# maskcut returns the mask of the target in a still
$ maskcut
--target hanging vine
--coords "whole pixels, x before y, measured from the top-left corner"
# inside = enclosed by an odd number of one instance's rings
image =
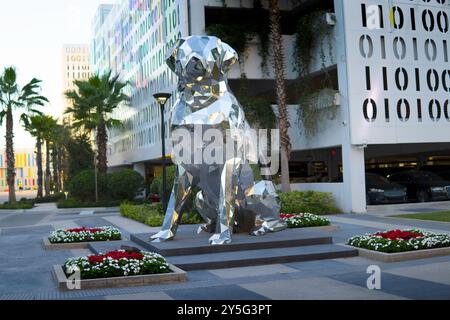
[[[239,55],[241,65],[244,63],[247,57],[247,50],[252,39],[259,37],[258,52],[262,59],[261,66],[263,73],[268,74],[268,66],[269,50],[270,46],[269,37],[270,32],[268,23],[261,23],[254,19],[269,21],[268,20],[268,12],[263,7],[260,0],[254,0],[252,12],[249,15],[249,19],[243,24],[241,20],[239,23],[220,23],[209,25],[205,30],[206,34],[216,36],[228,44],[236,50]],[[226,1],[222,1],[223,7],[227,7]]]
[[[298,21],[296,29],[296,37],[294,51],[294,69],[298,74],[297,90],[299,97],[298,119],[302,124],[302,129],[305,136],[311,137],[318,133],[324,120],[329,119],[333,119],[336,117],[337,109],[334,102],[334,98],[337,91],[333,87],[332,79],[326,68],[328,56],[332,62],[333,60],[332,29],[323,18],[327,11],[317,11],[310,14],[302,16]],[[325,75],[318,84],[312,77],[310,73],[311,64],[314,60],[313,53],[313,49],[318,46],[319,50],[319,56],[322,70]]]
[[[237,100],[239,101],[243,108],[245,113],[246,118],[252,128],[257,129],[271,129],[276,127],[276,118],[272,108],[272,104],[270,99],[262,95],[254,96],[249,95],[250,90],[249,85],[249,81],[244,72],[241,76],[239,83],[239,89],[235,92]]]

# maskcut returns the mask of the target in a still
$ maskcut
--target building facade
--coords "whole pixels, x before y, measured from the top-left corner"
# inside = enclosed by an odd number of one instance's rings
[[[365,172],[372,171],[387,174],[409,168],[450,166],[449,109],[450,84],[449,55],[450,0],[365,0],[289,1],[279,1],[282,12],[286,82],[290,107],[290,133],[293,149],[290,166],[293,188],[332,192],[338,206],[346,212],[366,212],[366,193]],[[111,167],[131,166],[148,177],[161,158],[160,145],[159,110],[151,95],[157,92],[175,92],[177,80],[165,65],[164,58],[176,39],[181,36],[205,34],[205,29],[225,15],[242,22],[257,1],[181,0],[147,1],[122,0],[112,7],[103,23],[95,25],[92,53],[95,69],[101,72],[110,69],[131,83],[127,91],[132,97],[132,105],[117,110],[116,117],[124,121],[124,128],[110,132],[109,163]],[[243,63],[234,66],[230,73],[230,84],[233,89],[239,88],[239,80],[244,72],[250,83],[250,90],[256,95],[269,95],[275,103],[274,84],[274,71],[269,67],[264,73],[261,67],[261,58],[256,37],[248,46]],[[316,32],[313,42],[307,78],[301,78],[295,69],[296,29],[291,27],[304,16],[314,12],[323,12],[317,18],[324,22],[326,32]],[[296,97],[297,86],[302,80],[311,82],[316,94],[313,102],[315,115],[307,112]],[[315,130],[308,132],[309,125],[299,114],[317,117]],[[170,119],[170,108],[176,97],[172,97],[166,109],[166,119]],[[326,88],[319,86],[326,79],[330,80]],[[267,1],[259,1],[263,8],[267,8]]]
[[[62,61],[62,72],[63,86],[62,90],[63,98],[63,107],[60,113],[61,116],[68,121],[70,121],[69,117],[63,113],[71,105],[71,101],[67,99],[64,94],[66,91],[75,89],[74,80],[87,80],[91,76],[92,72],[91,62],[90,47],[88,44],[67,44],[63,46],[62,52],[63,56]]]
[[[15,185],[17,190],[35,190],[37,187],[37,172],[36,155],[34,149],[17,149],[15,155],[16,177]],[[8,190],[8,186],[6,178],[7,169],[6,156],[5,150],[0,150],[0,191],[4,192]]]

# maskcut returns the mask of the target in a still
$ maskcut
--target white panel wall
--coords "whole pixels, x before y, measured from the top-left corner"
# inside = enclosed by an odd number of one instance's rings
[[[342,210],[345,206],[345,198],[343,190],[344,190],[343,183],[303,183],[299,184],[291,184],[291,190],[294,191],[310,191],[308,190],[319,192],[327,192],[332,193],[335,203],[336,207],[340,208]]]
[[[297,111],[299,107],[296,105],[289,105],[289,119],[291,126],[289,130],[289,134],[291,138],[292,150],[302,150],[323,148],[340,145],[342,142],[343,129],[341,112],[341,107],[337,106],[336,117],[335,119],[330,119],[326,118],[320,125],[320,130],[314,137],[306,137],[304,133],[301,129],[301,125],[299,123]]]
[[[351,131],[351,143],[356,144],[418,143],[450,141],[448,133],[450,126],[450,69],[449,65],[450,53],[450,1],[436,0],[353,0],[343,2],[344,10],[348,75]]]

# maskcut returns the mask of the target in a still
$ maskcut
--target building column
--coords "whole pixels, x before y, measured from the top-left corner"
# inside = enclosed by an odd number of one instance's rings
[[[341,208],[344,212],[363,213],[367,212],[366,211],[365,165],[364,148],[363,146],[352,145],[351,123],[350,112],[352,109],[349,104],[349,98],[347,58],[347,54],[345,45],[346,41],[345,25],[343,0],[334,0],[336,18],[337,22],[335,29],[338,76],[339,89],[341,96],[341,104],[340,108],[342,123],[342,154],[343,176],[343,207]]]
[[[343,189],[345,197],[343,210],[344,212],[361,213],[366,213],[366,198],[365,175],[365,165],[364,148],[359,146],[355,146],[348,143],[342,144],[343,182]]]
[[[141,176],[145,178],[146,176],[146,167],[144,163],[135,163],[137,164],[133,164],[133,170],[134,170],[140,174]]]
[[[146,176],[146,167],[144,163],[136,163],[134,164],[133,165],[133,170],[139,173],[144,179],[145,182]],[[146,198],[148,194],[146,188],[145,188],[143,192],[141,194]]]

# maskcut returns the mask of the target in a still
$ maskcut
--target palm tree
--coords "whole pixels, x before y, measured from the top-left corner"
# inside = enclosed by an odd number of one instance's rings
[[[63,162],[67,144],[70,143],[70,131],[67,127],[63,125],[58,124],[53,128],[52,135],[52,156],[53,178],[54,186],[56,192],[61,192],[63,188],[63,182],[62,184],[63,176]]]
[[[270,0],[269,6],[270,16],[270,36],[273,48],[273,61],[276,78],[276,87],[277,101],[279,113],[280,144],[281,146],[281,187],[283,192],[288,192],[292,189],[290,187],[289,166],[289,159],[291,151],[291,144],[288,132],[290,125],[287,112],[286,101],[285,75],[284,70],[284,55],[281,30],[280,15],[278,0]]]
[[[6,142],[7,174],[7,182],[9,190],[9,203],[16,203],[15,186],[15,157],[13,141],[14,135],[13,120],[13,111],[17,109],[24,111],[20,114],[20,119],[26,126],[29,122],[29,116],[35,114],[40,114],[41,112],[33,108],[36,106],[42,106],[49,100],[39,94],[41,80],[34,78],[21,89],[17,83],[17,76],[15,68],[8,66],[0,77],[0,126],[6,117],[6,132],[5,136]]]
[[[107,144],[108,138],[107,133],[107,129],[122,125],[119,120],[112,118],[112,113],[120,104],[129,102],[129,97],[122,92],[127,84],[119,81],[119,75],[111,76],[111,70],[105,74],[101,76],[97,74],[91,77],[86,81],[75,81],[76,90],[66,92],[66,97],[73,102],[73,106],[67,109],[66,113],[71,115],[74,120],[72,124],[75,128],[80,128],[90,132],[95,132],[97,148],[98,152],[97,157],[98,168],[99,174],[105,175],[107,171]]]
[[[50,116],[44,116],[44,120],[46,129],[43,135],[43,138],[45,142],[46,155],[45,172],[45,178],[44,182],[45,192],[45,196],[49,196],[51,188],[51,172],[50,168],[51,158],[50,152],[52,148],[52,145],[55,134],[55,132],[57,125],[57,121]]]
[[[45,133],[48,129],[48,121],[47,116],[41,115],[38,115],[30,117],[29,122],[25,127],[25,128],[32,136],[36,138],[36,153],[37,175],[37,197],[40,198],[43,196],[43,166],[42,151],[42,147],[44,143],[44,137]]]

